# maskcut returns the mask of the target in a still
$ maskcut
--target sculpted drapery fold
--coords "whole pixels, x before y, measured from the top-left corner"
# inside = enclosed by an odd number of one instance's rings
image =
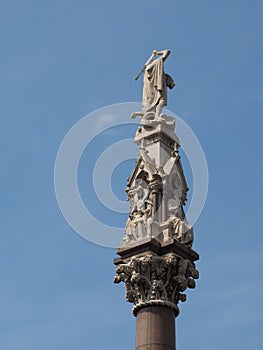
[[[160,57],[147,66],[145,70],[144,76],[143,95],[142,103],[144,111],[149,111],[159,104],[161,98],[167,106],[167,91],[165,75],[163,66],[163,59]]]
[[[154,50],[152,55],[146,63],[144,67],[136,78],[137,79],[143,71],[144,73],[143,93],[142,100],[142,109],[140,112],[136,112],[132,114],[132,118],[135,118],[137,116],[145,117],[147,119],[149,118],[158,120],[161,115],[163,107],[167,105],[167,86],[171,89],[175,86],[175,84],[171,76],[165,73],[164,68],[164,62],[170,53],[170,50],[164,50],[159,52]],[[151,115],[147,115],[150,111]],[[155,57],[160,56],[157,58]]]

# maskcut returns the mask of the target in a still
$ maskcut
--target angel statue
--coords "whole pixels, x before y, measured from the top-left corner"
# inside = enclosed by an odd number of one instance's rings
[[[171,89],[175,86],[175,84],[171,76],[170,76],[164,72],[164,62],[170,54],[170,50],[166,50],[160,51],[154,50],[151,56],[146,63],[135,79],[136,81],[144,71],[143,93],[142,100],[142,111],[133,113],[130,117],[134,118],[137,116],[145,117],[150,111],[152,116],[153,113],[155,120],[161,119],[161,114],[163,109],[167,104],[167,86]]]

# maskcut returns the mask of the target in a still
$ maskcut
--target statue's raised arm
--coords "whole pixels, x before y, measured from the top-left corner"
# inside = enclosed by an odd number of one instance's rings
[[[167,86],[171,89],[176,85],[173,80],[169,75],[164,72],[164,62],[170,54],[170,50],[164,50],[160,51],[154,50],[152,54],[142,69],[136,77],[135,80],[138,79],[142,72],[144,72],[143,92],[142,103],[142,111],[138,112],[132,114],[132,118],[139,116],[145,118],[148,113],[154,116],[154,120],[158,120],[161,119],[161,114],[163,107],[167,105]]]
[[[156,50],[154,50],[155,54],[155,55],[163,57],[162,58],[164,62],[169,55],[170,55],[170,50],[164,50],[159,52]]]

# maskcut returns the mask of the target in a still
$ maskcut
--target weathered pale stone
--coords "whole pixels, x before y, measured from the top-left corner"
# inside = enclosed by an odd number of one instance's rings
[[[135,137],[135,141],[139,147],[139,154],[132,175],[128,178],[127,189],[126,189],[130,203],[130,213],[126,224],[125,235],[122,241],[121,246],[123,247],[138,241],[146,237],[156,238],[162,241],[167,239],[174,238],[184,244],[191,246],[193,242],[193,231],[191,226],[187,223],[184,212],[183,207],[185,203],[188,189],[182,167],[178,150],[180,146],[178,138],[173,130],[173,125],[167,125],[166,122],[159,122],[154,126],[145,126],[139,127]]]
[[[124,282],[126,289],[126,300],[134,304],[133,311],[135,315],[140,308],[148,306],[159,305],[170,307],[174,310],[176,316],[179,314],[178,302],[186,300],[186,295],[182,293],[188,288],[195,288],[195,281],[199,276],[194,263],[173,253],[170,253],[160,256],[153,254],[148,254],[141,256],[134,256],[126,260],[126,262],[117,265],[114,283]]]
[[[169,55],[171,51],[167,50],[160,51],[154,50],[150,58],[145,64],[143,68],[137,76],[136,81],[142,72],[144,72],[143,92],[142,103],[142,111],[133,113],[132,117],[140,116],[147,121],[146,114],[149,113],[153,113],[155,121],[162,120],[161,114],[163,107],[167,105],[167,86],[171,89],[175,86],[173,79],[169,75],[164,72],[164,62]]]

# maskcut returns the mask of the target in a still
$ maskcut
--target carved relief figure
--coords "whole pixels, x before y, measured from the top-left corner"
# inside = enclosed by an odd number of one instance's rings
[[[171,182],[172,192],[172,196],[168,200],[167,206],[168,214],[168,218],[170,222],[170,227],[174,236],[182,243],[186,244],[191,246],[193,241],[193,231],[191,226],[186,221],[182,206],[182,191],[181,182],[180,178],[178,174],[173,174]]]
[[[148,209],[147,203],[148,205],[149,201],[147,200],[149,193],[148,189],[144,189],[140,184],[140,186],[134,190],[136,191],[134,197],[131,209],[131,214],[138,214],[142,216]]]
[[[123,240],[124,243],[128,243],[131,241],[146,237],[149,232],[149,227],[151,220],[151,216],[153,203],[149,199],[149,190],[140,185],[134,189],[135,192],[131,195],[129,197],[131,204],[130,214],[126,224],[125,234],[126,234]]]
[[[167,206],[168,212],[168,218],[175,217],[173,216],[181,217],[181,200],[178,194],[177,190],[173,190],[172,197],[171,196],[168,200]]]
[[[168,218],[174,217],[178,217],[179,218],[184,219],[183,215],[182,206],[182,187],[181,180],[178,174],[177,173],[173,173],[171,177],[170,186],[170,187],[172,194],[170,198],[169,197],[167,205],[168,213]]]

